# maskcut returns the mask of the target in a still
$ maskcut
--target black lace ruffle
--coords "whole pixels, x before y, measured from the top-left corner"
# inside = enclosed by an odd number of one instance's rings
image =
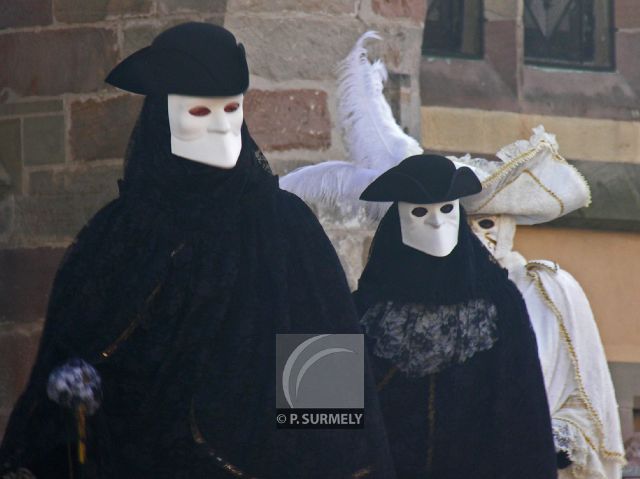
[[[409,377],[420,377],[440,371],[453,364],[460,364],[473,356],[478,352],[490,349],[497,339],[497,311],[494,305],[482,299],[473,299],[463,303],[451,305],[428,305],[420,303],[397,303],[390,301],[376,303],[366,312],[361,321],[366,333],[373,341],[373,355],[389,360]]]

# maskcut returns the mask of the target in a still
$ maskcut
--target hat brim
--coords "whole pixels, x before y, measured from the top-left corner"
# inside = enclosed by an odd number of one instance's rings
[[[444,193],[437,193],[427,190],[422,183],[412,176],[396,169],[399,167],[394,167],[380,176],[365,189],[359,198],[364,201],[385,202],[401,201],[416,204],[428,204],[444,202],[479,193],[482,189],[481,183],[471,169],[467,167],[458,168],[452,176],[450,186]]]
[[[503,162],[491,162],[477,158],[457,159],[463,162],[468,162],[484,172],[482,180],[483,192],[464,199],[463,204],[468,214],[481,215],[508,215],[515,218],[517,224],[527,225],[545,223],[567,214],[577,209],[587,206],[591,203],[591,193],[587,182],[577,169],[558,154],[555,136],[547,133],[539,126],[529,141],[520,140],[501,149],[497,154]]]
[[[105,81],[118,88],[130,92],[145,95],[160,95],[177,94],[193,96],[234,96],[245,92],[249,85],[249,77],[245,62],[239,62],[235,71],[225,71],[218,75],[208,69],[190,56],[181,51],[149,46],[135,52],[120,63],[110,72]]]

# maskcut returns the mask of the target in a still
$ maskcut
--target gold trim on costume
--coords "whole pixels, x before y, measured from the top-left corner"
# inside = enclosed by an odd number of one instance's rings
[[[550,262],[552,266],[547,263],[549,262],[545,262],[533,260],[532,261],[528,261],[525,267],[528,272],[535,269],[544,269],[552,273],[557,273],[559,270],[559,265],[555,262]]]
[[[591,191],[587,181],[583,175],[563,157],[558,153],[554,146],[545,140],[540,140],[535,147],[521,153],[506,162],[481,182],[484,189],[491,183],[502,178],[508,174],[508,172],[518,167],[529,160],[543,149],[545,148],[549,149],[554,160],[564,164],[575,172],[584,184],[588,192],[588,198],[585,206],[589,206],[592,201]],[[565,209],[564,203],[559,196],[543,184],[529,169],[522,171],[529,174],[536,183],[555,199],[561,204],[561,216]],[[500,188],[495,190],[487,200],[483,202],[481,206],[475,208],[473,212],[479,211],[486,207],[497,195],[519,177],[518,176]]]
[[[485,240],[492,244],[495,248],[497,245],[497,241],[493,238],[491,237],[489,232],[485,232],[484,235]]]
[[[133,319],[129,325],[118,337],[118,338],[100,353],[101,359],[107,359],[117,350],[120,345],[130,337],[142,321],[145,312],[157,295],[161,289],[164,281],[160,281],[155,287],[145,301],[143,310]],[[183,242],[178,245],[170,254],[170,258],[172,258],[184,247],[185,243]]]
[[[198,427],[195,415],[194,404],[192,399],[191,403],[189,419],[190,421],[190,427],[193,440],[197,444],[205,447],[209,456],[213,458],[218,466],[236,477],[244,479],[258,479],[257,477],[249,475],[241,469],[230,463],[218,454],[216,450],[209,445]]]
[[[139,325],[141,323],[144,316],[144,312],[159,292],[162,286],[162,282],[158,283],[145,302],[145,308],[133,319],[129,325],[120,335],[117,339],[101,352],[100,356],[104,359],[109,358],[118,348],[121,344],[129,338]]]
[[[357,471],[350,476],[350,479],[359,479],[367,476],[372,473],[374,469],[373,468],[372,466],[368,466]]]
[[[604,430],[602,421],[597,412],[594,408],[586,392],[576,352],[569,333],[564,322],[564,317],[553,301],[544,286],[536,268],[542,267],[551,268],[541,263],[531,262],[526,265],[527,274],[533,281],[538,292],[556,318],[560,332],[561,337],[567,348],[574,369],[575,377],[581,399],[595,424],[601,439],[596,450],[605,457],[620,459],[625,462],[624,454],[606,449],[604,445]]]
[[[260,479],[255,476],[251,476],[240,468],[230,463],[218,454],[218,452],[212,447],[211,447],[202,434],[197,424],[193,400],[191,402],[189,418],[192,437],[195,443],[205,447],[209,456],[214,458],[217,465],[237,478],[246,479]],[[366,477],[374,471],[374,466],[368,466],[358,470],[350,475],[348,479],[360,479]]]
[[[541,180],[528,169],[522,171],[527,174],[547,193],[559,203],[560,207],[560,216],[562,216],[565,210],[565,205],[561,198],[549,188],[544,185]]]
[[[586,433],[582,429],[576,422],[566,418],[562,417],[554,419],[565,422],[575,427],[581,434],[591,449],[597,453],[598,452],[598,448],[596,445],[594,440]]]
[[[586,187],[588,194],[587,202],[584,207],[590,206],[592,202],[592,198],[591,191],[589,184],[583,174],[563,157],[554,150],[553,155],[554,160],[564,163],[573,170],[578,177],[582,180]]]
[[[535,147],[520,154],[506,162],[482,181],[482,186],[484,187],[490,183],[505,176],[509,170],[513,169],[530,159],[541,150],[546,147],[554,151],[552,145],[545,140],[541,140]]]

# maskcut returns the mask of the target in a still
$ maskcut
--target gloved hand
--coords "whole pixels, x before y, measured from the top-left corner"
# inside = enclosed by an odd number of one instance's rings
[[[564,469],[568,467],[572,464],[572,462],[568,455],[566,451],[561,451],[557,452],[557,465],[558,469]]]

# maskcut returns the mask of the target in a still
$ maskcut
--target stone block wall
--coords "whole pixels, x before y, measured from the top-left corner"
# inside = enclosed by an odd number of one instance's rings
[[[62,255],[75,234],[97,210],[117,195],[117,179],[122,175],[122,156],[143,99],[108,86],[102,81],[113,66],[134,51],[149,44],[159,32],[178,23],[193,20],[224,24],[245,44],[251,72],[251,87],[246,99],[246,115],[249,128],[277,173],[283,174],[295,167],[328,159],[344,159],[344,148],[336,125],[335,64],[347,54],[360,34],[369,29],[377,30],[385,40],[371,50],[374,57],[382,57],[391,73],[387,92],[394,111],[402,126],[417,137],[420,132],[420,105],[418,75],[423,22],[426,10],[426,0],[22,0],[0,2],[0,128],[0,436],[14,401],[24,386],[37,346],[51,283]],[[318,213],[340,255],[352,285],[359,274],[371,232],[356,222],[343,226],[331,211]]]
[[[426,12],[426,2],[422,0],[346,0],[332,1],[310,0],[229,0],[224,25],[236,34],[247,50],[252,85],[247,106],[249,128],[258,143],[264,150],[275,172],[282,175],[295,168],[320,161],[345,159],[345,152],[336,123],[335,67],[348,53],[359,36],[367,30],[377,30],[384,41],[370,44],[371,57],[383,59],[390,73],[386,93],[400,124],[417,138],[420,133],[420,104],[418,74],[421,55],[422,29]],[[363,266],[363,259],[372,231],[356,221],[346,224],[332,211],[317,210],[318,215],[340,256],[350,282],[354,286]]]
[[[245,44],[252,77],[248,123],[251,131],[277,171],[283,173],[299,165],[330,159],[344,159],[344,150],[335,122],[335,68],[339,60],[345,57],[361,34],[368,30],[377,30],[385,40],[371,47],[372,56],[383,58],[392,75],[388,89],[402,125],[419,136],[419,99],[418,74],[425,5],[424,0],[275,0],[271,1],[247,0],[229,0],[224,24]]]

